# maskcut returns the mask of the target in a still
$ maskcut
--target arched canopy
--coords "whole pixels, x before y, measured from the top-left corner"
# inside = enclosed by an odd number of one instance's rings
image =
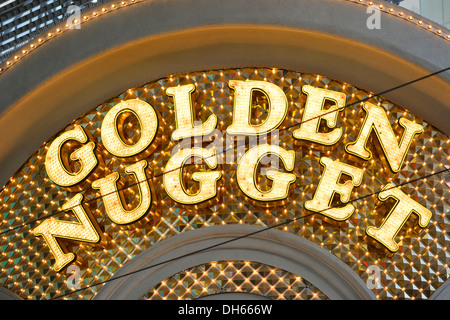
[[[97,294],[95,299],[138,299],[160,282],[178,272],[203,263],[221,260],[247,260],[272,265],[302,277],[312,283],[331,299],[376,299],[374,294],[354,271],[330,252],[311,242],[295,235],[275,229],[267,230],[259,226],[241,225],[226,225],[203,228],[179,234],[163,241],[142,252],[114,273],[114,275]]]
[[[337,79],[374,92],[379,92],[447,67],[449,42],[393,14],[383,13],[381,17],[381,29],[368,29],[366,25],[368,15],[366,6],[351,1],[319,0],[286,0],[282,1],[262,0],[185,0],[162,1],[156,0],[139,2],[82,24],[81,29],[75,29],[56,37],[23,58],[0,76],[0,133],[2,137],[0,144],[0,184],[5,184],[7,180],[39,145],[76,117],[125,89],[172,74],[215,68],[254,66],[282,68],[320,74]],[[445,116],[449,112],[450,84],[450,71],[384,95],[387,98],[420,116],[447,134],[450,134],[450,124]]]

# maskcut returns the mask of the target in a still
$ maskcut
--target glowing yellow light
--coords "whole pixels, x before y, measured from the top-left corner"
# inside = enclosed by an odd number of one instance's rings
[[[342,128],[337,128],[330,132],[324,133],[318,131],[322,120],[326,121],[328,128],[334,128],[337,122],[338,110],[341,110],[345,107],[346,97],[345,93],[313,87],[307,85],[302,87],[302,91],[307,94],[307,98],[300,128],[293,132],[293,136],[297,139],[301,139],[318,143],[325,145],[332,145],[338,142],[342,134]],[[326,101],[333,101],[334,105],[330,106],[327,110],[323,109]]]
[[[77,223],[58,220],[48,219],[44,220],[40,225],[33,229],[33,234],[37,236],[42,236],[48,245],[55,259],[55,263],[54,267],[56,271],[59,271],[75,259],[75,255],[71,252],[65,253],[65,248],[59,244],[56,238],[60,238],[93,243],[96,243],[100,241],[99,229],[93,219],[90,219],[87,213],[81,204],[83,198],[82,194],[78,193],[71,199],[65,203],[62,207],[64,211],[72,210],[76,216],[79,222]]]
[[[106,115],[102,123],[101,134],[103,144],[110,153],[119,157],[127,157],[135,155],[146,149],[152,142],[156,134],[158,126],[158,119],[155,111],[153,107],[144,101],[136,99],[132,99],[123,101],[114,106]],[[141,137],[137,143],[130,145],[123,141],[120,135],[117,125],[117,120],[120,114],[130,112],[139,120]]]
[[[171,157],[166,165],[163,178],[164,187],[167,193],[173,200],[183,204],[195,204],[214,198],[217,193],[217,182],[221,177],[221,171],[199,172],[194,172],[192,175],[192,180],[199,182],[199,191],[195,194],[189,194],[185,189],[183,183],[183,168],[186,162],[193,157],[201,157],[211,169],[217,168],[217,161],[216,152],[214,148],[207,149],[194,147],[195,148],[183,149],[181,150]]]
[[[61,186],[72,186],[80,182],[89,175],[90,172],[94,169],[98,162],[93,150],[95,147],[95,142],[90,142],[70,154],[70,159],[73,161],[79,161],[81,167],[78,172],[73,173],[68,171],[65,166],[61,157],[61,150],[64,143],[71,140],[77,141],[83,144],[87,142],[87,137],[82,127],[77,124],[73,129],[65,132],[55,139],[51,144],[47,152],[45,160],[45,166],[47,174],[53,182]]]
[[[294,174],[288,173],[284,173],[273,170],[267,170],[267,177],[274,181],[271,190],[263,192],[256,185],[256,169],[259,163],[264,156],[271,154],[278,156],[282,161],[287,171],[291,171],[294,169],[295,157],[295,151],[288,151],[275,145],[264,144],[252,148],[240,159],[237,170],[237,182],[242,192],[252,199],[263,201],[271,201],[284,199],[288,196],[289,186],[295,181],[296,177]]]
[[[397,188],[392,184],[387,184],[379,194],[378,196],[379,200],[384,201],[390,198],[395,199],[397,203],[393,207],[385,219],[380,227],[369,227],[365,230],[367,234],[387,247],[390,251],[394,252],[398,250],[398,244],[395,242],[395,238],[412,213],[416,214],[419,218],[419,226],[425,228],[428,224],[432,216],[432,213],[421,205],[409,197],[398,188]]]
[[[174,105],[177,129],[172,132],[172,139],[177,140],[185,138],[207,135],[213,132],[217,124],[217,115],[210,115],[206,121],[200,125],[194,125],[194,114],[191,95],[195,90],[195,86],[192,84],[187,84],[187,85],[172,87],[166,89],[166,94],[174,98]]]
[[[399,119],[399,123],[404,129],[400,144],[397,140],[386,113],[383,108],[366,102],[363,107],[366,112],[366,116],[362,127],[356,141],[345,146],[346,151],[363,159],[368,160],[372,158],[372,153],[366,147],[372,129],[375,132],[390,167],[393,172],[398,172],[400,169],[415,135],[423,131],[423,127],[420,125],[404,118]]]
[[[119,174],[115,172],[101,179],[95,180],[92,184],[92,188],[99,189],[103,199],[106,213],[110,217],[112,221],[118,224],[128,224],[136,221],[146,214],[150,207],[151,203],[151,191],[145,173],[145,169],[147,165],[147,160],[142,160],[126,167],[124,171],[128,174],[133,174],[136,180],[138,186],[140,202],[133,210],[125,210],[123,206],[123,200],[118,192],[116,183],[119,178]]]
[[[229,80],[229,86],[235,90],[234,97],[233,116],[232,123],[227,129],[227,134],[234,135],[258,135],[268,133],[279,127],[286,117],[288,106],[287,98],[282,89],[278,86],[269,82],[263,81],[251,81]],[[252,97],[253,91],[259,91],[266,95],[268,100],[269,108],[267,117],[263,123],[258,125],[251,125],[251,119]]]
[[[353,188],[361,184],[363,176],[363,170],[352,166],[326,157],[322,157],[319,162],[324,166],[324,170],[312,200],[306,201],[304,205],[306,209],[315,212],[317,212],[338,221],[342,221],[348,219],[353,213],[355,208],[351,203],[343,207],[331,207],[335,193],[339,193],[341,202],[344,203],[348,202]],[[339,182],[343,174],[350,176],[352,178],[344,183]]]

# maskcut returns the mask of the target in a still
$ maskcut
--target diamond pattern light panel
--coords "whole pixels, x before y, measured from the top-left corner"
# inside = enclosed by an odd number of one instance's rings
[[[272,299],[283,300],[328,300],[328,297],[324,294],[312,284],[301,277],[293,274],[281,269],[272,267],[264,264],[248,261],[216,261],[207,264],[203,264],[183,271],[174,275],[158,284],[147,293],[141,297],[141,300],[169,300],[184,299],[188,300],[201,298],[209,295],[239,292],[257,295]]]
[[[354,190],[353,197],[361,197],[378,191],[389,182],[395,185],[413,181],[401,187],[402,191],[431,211],[433,215],[427,228],[421,229],[414,218],[409,219],[398,236],[399,250],[392,254],[364,234],[368,226],[379,226],[391,207],[393,202],[379,202],[375,196],[364,198],[354,203],[356,210],[349,220],[337,222],[317,213],[279,228],[315,243],[329,251],[345,263],[365,282],[370,281],[369,266],[379,266],[381,288],[372,289],[379,299],[428,299],[450,275],[448,262],[450,178],[448,173],[437,175],[421,180],[413,180],[447,168],[450,164],[449,138],[424,120],[382,98],[370,98],[370,102],[385,109],[395,132],[402,133],[398,120],[401,116],[421,124],[425,130],[413,141],[400,172],[394,174],[390,171],[376,140],[369,140],[374,159],[366,161],[350,156],[343,147],[356,139],[365,114],[359,102],[339,113],[337,127],[343,128],[343,136],[336,145],[326,147],[293,138],[292,133],[298,126],[279,131],[279,146],[296,152],[294,172],[296,179],[289,192],[288,201],[268,208],[246,201],[236,182],[236,162],[219,164],[218,169],[222,171],[222,177],[218,182],[218,195],[213,201],[194,207],[177,204],[164,191],[162,172],[178,143],[169,138],[176,127],[172,98],[164,93],[167,87],[194,83],[196,89],[192,96],[196,120],[204,122],[212,113],[218,116],[217,130],[223,133],[225,147],[229,138],[225,133],[232,120],[233,90],[228,87],[229,80],[263,80],[272,82],[282,88],[287,97],[289,105],[288,115],[280,128],[292,126],[301,120],[306,97],[301,90],[304,84],[345,93],[348,105],[368,97],[369,92],[326,77],[284,70],[246,68],[199,72],[172,76],[131,89],[98,106],[75,120],[42,145],[10,180],[1,192],[0,201],[2,219],[0,284],[25,299],[51,299],[65,294],[65,299],[91,299],[101,287],[94,284],[110,279],[115,271],[141,252],[174,235],[209,226],[225,224],[242,224],[270,226],[310,213],[302,205],[312,199],[323,169],[318,161],[323,155],[364,169],[362,185]],[[103,177],[112,172],[118,172],[128,207],[132,208],[139,203],[139,196],[132,177],[124,173],[125,166],[145,158],[149,164],[145,171],[150,180],[156,205],[138,222],[125,226],[116,225],[106,215],[100,193],[87,182],[68,188],[58,187],[47,177],[44,164],[46,150],[55,137],[79,124],[96,145],[95,151],[100,165],[91,173]],[[54,259],[42,237],[35,237],[30,231],[47,217],[69,221],[76,221],[72,213],[60,213],[62,205],[78,192],[82,192],[86,203],[107,239],[105,246],[60,240],[69,250],[77,255],[82,290],[75,293],[67,285],[71,273],[64,269],[58,273],[53,269]],[[120,101],[139,98],[150,104],[157,110],[160,125],[155,140],[149,151],[129,159],[112,156],[102,145],[100,130],[105,114]],[[195,298],[186,285],[179,293],[167,293],[167,288],[190,272],[199,280],[201,270],[232,268],[242,271],[246,263],[237,261],[203,265],[190,270],[182,270],[164,283],[152,288],[144,298]],[[265,120],[268,107],[266,97],[254,93],[252,114],[255,125]],[[139,124],[134,117],[125,117],[123,136],[130,144],[139,140]],[[195,193],[199,186],[188,177],[194,172],[209,169],[204,165],[188,167],[184,173],[185,187],[188,192]],[[261,174],[257,183],[262,190],[269,190],[271,181]],[[296,276],[278,270],[274,261],[275,277],[286,277],[294,281]],[[278,285],[286,285],[283,281],[273,281],[277,295],[268,295],[273,298],[283,291]],[[272,267],[252,265],[256,271]],[[233,291],[238,287],[230,284],[226,290]],[[205,285],[200,290],[212,290],[211,285]],[[221,281],[229,276],[213,278]],[[296,299],[294,292],[288,298]],[[293,286],[294,291],[301,288]]]

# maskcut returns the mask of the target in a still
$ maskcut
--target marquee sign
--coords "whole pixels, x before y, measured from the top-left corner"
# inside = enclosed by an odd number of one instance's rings
[[[447,188],[444,180],[425,180],[433,186],[414,184],[407,188],[399,187],[401,183],[428,173],[428,160],[448,159],[447,138],[422,120],[382,99],[343,83],[318,76],[272,69],[230,69],[170,77],[126,92],[83,116],[47,142],[40,152],[39,161],[42,171],[34,180],[40,185],[42,178],[57,191],[47,193],[60,204],[57,210],[44,194],[44,207],[33,206],[33,211],[39,211],[40,221],[30,229],[34,238],[33,243],[45,242],[48,253],[45,262],[57,273],[75,261],[81,266],[87,265],[86,274],[93,273],[92,267],[112,251],[131,259],[133,250],[141,250],[139,243],[159,241],[169,234],[220,223],[249,223],[271,225],[307,214],[314,214],[311,219],[294,223],[283,230],[307,236],[309,228],[314,231],[311,240],[325,247],[341,248],[347,245],[349,257],[360,257],[351,263],[359,264],[369,257],[377,256],[375,264],[405,253],[405,240],[411,250],[422,241],[424,231],[430,236],[430,228],[445,229],[439,219],[445,219],[446,197]],[[426,159],[421,154],[433,143],[434,154]],[[123,243],[130,243],[129,254],[123,255]],[[48,217],[50,205],[60,216]],[[442,168],[442,162],[434,162],[433,170]],[[27,176],[26,172],[19,172],[15,177]],[[435,244],[441,242],[438,234]]]
[[[229,86],[235,90],[232,124],[225,130],[232,135],[265,135],[279,128],[287,115],[289,104],[285,94],[277,85],[266,81],[229,80]],[[117,104],[106,114],[101,127],[102,144],[110,153],[122,158],[135,156],[150,147],[156,135],[158,127],[158,118],[154,106],[137,99],[130,99]],[[355,143],[346,144],[346,151],[365,160],[372,158],[367,146],[371,132],[375,133],[390,168],[394,173],[399,171],[415,135],[423,131],[423,126],[401,117],[399,123],[404,129],[399,143],[384,109],[366,101],[363,105],[366,115]],[[89,141],[81,126],[76,126],[72,130],[64,132],[50,144],[45,163],[48,176],[58,185],[68,187],[78,184],[89,175],[99,162],[94,153],[95,142]],[[360,168],[325,157],[319,159],[324,168],[320,182],[312,200],[304,203],[305,209],[323,214],[334,220],[345,221],[354,213],[354,206],[349,202],[353,188],[361,184],[364,171]],[[336,128],[336,120],[346,101],[345,93],[309,86],[303,86],[302,90],[307,96],[301,126],[292,132],[295,138],[329,146],[338,143],[342,135],[342,128]],[[266,176],[274,182],[270,191],[264,192],[257,188],[256,169],[259,161],[269,153],[281,159],[287,171],[292,171],[295,163],[295,152],[270,144],[260,144],[247,151],[238,162],[236,182],[243,193],[255,201],[273,201],[287,199],[291,185],[297,180],[294,174],[268,171]],[[170,158],[165,168],[164,185],[166,191],[175,202],[192,205],[212,199],[217,195],[217,182],[221,177],[221,171],[195,172],[191,178],[199,183],[199,192],[190,195],[183,187],[182,174],[184,163],[194,157],[202,158],[211,169],[216,169],[218,161],[215,148],[190,147],[182,149]],[[63,210],[72,210],[80,223],[57,221],[49,218],[33,230],[34,234],[44,237],[56,259],[55,269],[59,270],[74,260],[73,253],[65,253],[55,238],[62,238],[95,243],[100,241],[100,236],[82,205],[83,193],[79,193],[63,205]],[[151,189],[144,170],[148,164],[144,159],[125,167],[125,173],[134,175],[139,188],[140,204],[132,210],[126,210],[117,189],[118,172],[114,172],[92,182],[92,188],[100,190],[106,213],[116,224],[131,224],[147,213],[151,205]],[[419,225],[423,228],[427,226],[432,214],[429,210],[410,198],[392,184],[386,184],[378,199],[394,198],[397,202],[381,226],[368,228],[366,233],[393,251],[399,250],[395,238],[410,215],[414,213],[419,216]],[[176,119],[176,128],[170,137],[175,140],[206,136],[213,132],[217,123],[217,116],[211,115],[205,123],[194,125],[194,108],[190,97],[196,86],[191,84],[166,88],[166,93],[173,97]],[[257,90],[265,95],[268,102],[268,113],[262,124],[251,125],[252,93]],[[130,145],[121,136],[124,123],[118,119],[123,113],[131,113],[138,119],[140,136],[136,143]],[[73,139],[84,145],[69,154],[70,160],[80,162],[78,172],[70,172],[64,164],[68,160],[61,157],[63,144]],[[344,207],[330,207],[335,194],[339,194]],[[327,132],[320,132],[320,121],[325,121]],[[352,177],[344,183],[339,182],[343,174]],[[334,103],[329,109],[323,109],[327,100]]]

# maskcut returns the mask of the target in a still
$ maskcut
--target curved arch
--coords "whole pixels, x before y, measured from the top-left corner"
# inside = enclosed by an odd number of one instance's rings
[[[440,286],[430,298],[430,300],[450,300],[450,280],[447,280]]]
[[[4,184],[7,180],[39,145],[53,135],[56,128],[61,128],[76,117],[125,89],[171,74],[217,68],[252,66],[274,67],[320,74],[344,81],[363,88],[379,92],[447,67],[448,41],[432,35],[424,29],[390,15],[383,15],[382,27],[379,31],[366,29],[367,8],[350,2],[329,0],[287,0],[281,3],[268,0],[192,0],[186,1],[172,0],[168,1],[147,1],[125,8],[84,24],[82,28],[57,37],[25,57],[0,77],[0,134],[9,138],[0,140],[0,184]],[[450,124],[442,115],[449,111],[450,71],[386,95],[385,98],[409,109],[450,135]]]
[[[0,287],[0,300],[22,300],[18,295],[11,291],[6,288],[2,287]]]
[[[248,260],[268,264],[298,275],[312,283],[331,299],[376,299],[374,293],[368,289],[365,283],[347,266],[330,252],[311,242],[295,235],[274,229],[266,230],[259,226],[243,225],[223,225],[203,228],[174,236],[157,244],[141,253],[117,271],[108,283],[100,290],[94,299],[138,299],[150,289],[173,274],[199,264],[220,260]],[[202,249],[212,247],[206,251]]]

